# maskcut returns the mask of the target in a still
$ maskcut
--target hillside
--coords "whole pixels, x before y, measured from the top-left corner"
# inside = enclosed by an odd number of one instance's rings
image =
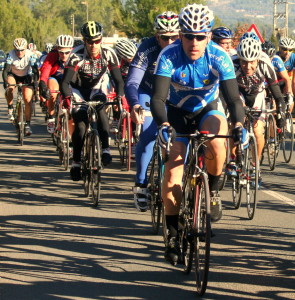
[[[249,1],[241,0],[208,0],[207,3],[208,7],[213,10],[215,15],[221,20],[223,24],[232,28],[233,29],[239,24],[247,23],[250,24],[255,23],[258,27],[261,32],[265,32],[267,39],[271,36],[273,28],[273,0],[253,0]],[[289,5],[289,35],[294,34],[293,29],[295,33],[295,19],[290,17],[295,14],[295,5]],[[279,9],[284,9],[284,5],[280,5]],[[283,12],[283,10],[277,12]]]

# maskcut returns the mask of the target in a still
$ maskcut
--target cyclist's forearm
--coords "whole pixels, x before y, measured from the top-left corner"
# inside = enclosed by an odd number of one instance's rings
[[[276,103],[277,107],[282,106],[284,106],[284,101],[283,96],[282,94],[279,86],[278,83],[274,83],[274,84],[269,85],[269,87],[274,98]]]
[[[128,75],[125,86],[125,95],[128,102],[131,108],[135,105],[139,105],[138,90],[141,82],[144,75],[145,71],[134,67],[130,67],[128,74]]]
[[[233,124],[242,123],[244,122],[245,114],[242,102],[239,95],[238,85],[236,79],[228,79],[230,80],[221,81],[220,84],[220,88],[222,92],[230,113],[230,117]]]
[[[64,72],[63,78],[61,82],[60,88],[62,96],[65,97],[70,97],[72,95],[70,87],[70,83],[75,73],[74,69],[70,68],[66,68]]]
[[[111,73],[111,75],[115,83],[115,90],[117,95],[119,96],[123,96],[124,94],[124,82],[121,74],[121,70],[118,68],[114,68],[110,71]]]
[[[6,62],[5,67],[2,74],[3,79],[4,83],[7,83],[8,79],[8,74],[11,70],[11,64],[7,64]]]
[[[171,79],[168,77],[161,76],[155,75],[155,78],[153,88],[153,95],[151,101],[151,110],[153,117],[155,121],[158,126],[162,125],[163,123],[167,123],[168,121],[166,110],[165,102],[168,96],[168,95]]]

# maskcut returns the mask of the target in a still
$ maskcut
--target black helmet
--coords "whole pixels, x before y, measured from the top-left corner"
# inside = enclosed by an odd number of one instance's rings
[[[101,24],[97,22],[93,21],[88,21],[88,22],[84,24],[81,28],[81,32],[82,36],[86,39],[95,39],[101,37],[102,35],[103,28]]]
[[[266,41],[261,45],[262,47],[262,51],[264,52],[270,57],[274,56],[276,50],[275,49],[275,45],[270,41]]]

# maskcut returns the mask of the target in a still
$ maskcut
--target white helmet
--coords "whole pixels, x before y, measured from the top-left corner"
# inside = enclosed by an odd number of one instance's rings
[[[213,12],[206,6],[201,5],[203,4],[195,4],[195,3],[191,5],[188,5],[182,9],[179,15],[179,22],[180,28],[182,32],[190,33],[194,33],[209,32],[211,31],[214,24],[214,17]]]
[[[59,37],[58,35],[56,42],[56,46],[64,48],[72,48],[74,43],[74,40],[72,36],[68,35],[60,35]]]
[[[154,22],[154,29],[161,33],[172,32],[177,32],[180,30],[179,26],[178,15],[170,10],[156,16]]]
[[[118,55],[119,56],[128,59],[132,59],[135,55],[137,51],[137,47],[136,46],[132,41],[125,39],[120,39],[115,45],[115,49]]]
[[[280,38],[279,45],[279,46],[284,48],[291,49],[295,48],[295,41],[293,39],[289,38],[282,38],[281,40]]]
[[[52,50],[53,46],[53,44],[51,43],[46,43],[45,46],[45,51],[48,53]]]
[[[16,39],[15,39],[13,44],[15,48],[15,49],[19,50],[23,50],[27,48],[27,43],[26,39],[22,38],[18,38]]]
[[[259,41],[255,40],[252,38],[244,38],[239,44],[237,48],[237,54],[240,59],[247,61],[253,61],[260,58],[262,51],[261,44]]]

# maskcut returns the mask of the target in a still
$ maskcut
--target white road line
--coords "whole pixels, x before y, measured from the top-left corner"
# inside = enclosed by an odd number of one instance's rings
[[[269,190],[265,188],[263,188],[262,191],[277,199],[282,201],[292,206],[295,206],[295,200],[293,200],[287,197],[283,196],[280,194],[276,192]]]

